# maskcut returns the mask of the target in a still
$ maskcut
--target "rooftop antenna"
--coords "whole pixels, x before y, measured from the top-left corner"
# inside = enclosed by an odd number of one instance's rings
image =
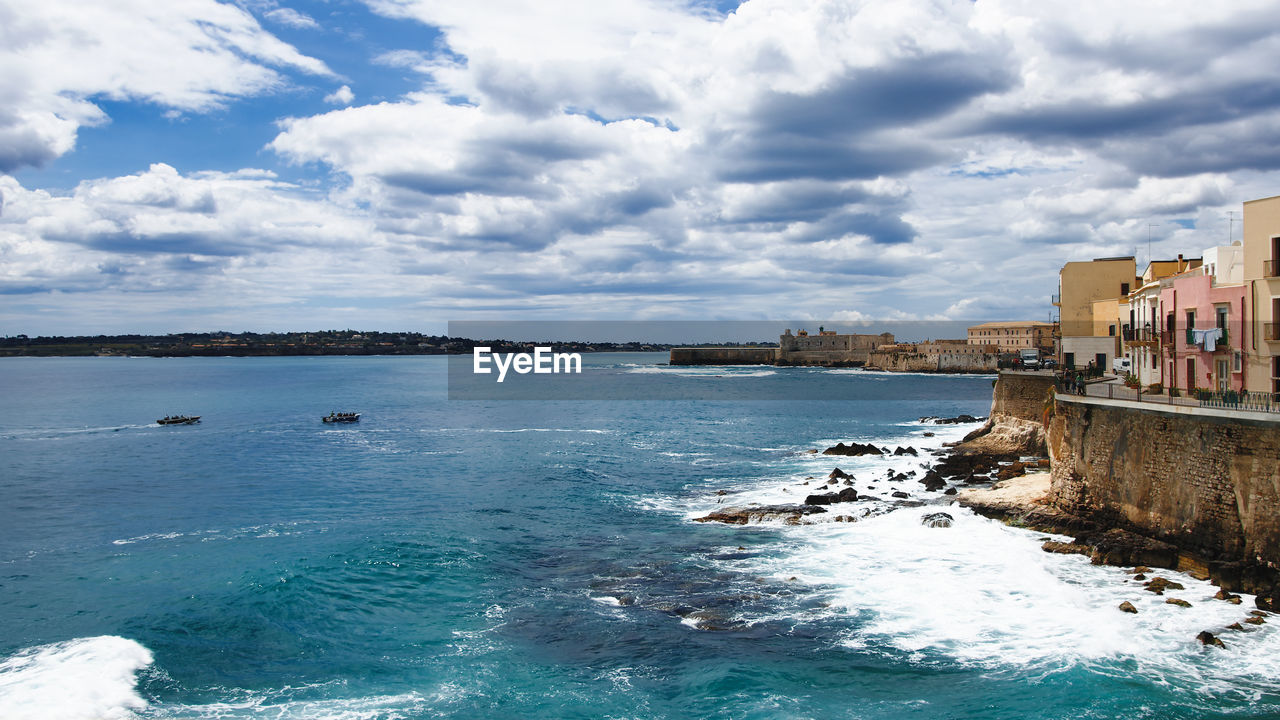
[[[1228,246],[1234,241],[1234,224],[1237,220],[1235,216],[1239,214],[1237,211],[1228,211],[1229,227],[1229,231]]]

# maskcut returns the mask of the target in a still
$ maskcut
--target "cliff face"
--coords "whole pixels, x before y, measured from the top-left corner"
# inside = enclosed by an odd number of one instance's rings
[[[992,406],[987,423],[981,428],[968,435],[957,449],[963,452],[1003,455],[1009,454],[1039,456],[1047,454],[1043,418],[1046,399],[1053,388],[1053,376],[1045,374],[1008,372],[999,375],[994,388]]]

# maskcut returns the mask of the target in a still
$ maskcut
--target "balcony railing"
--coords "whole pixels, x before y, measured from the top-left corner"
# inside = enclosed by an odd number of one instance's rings
[[[1280,259],[1273,259],[1271,260],[1264,261],[1264,277],[1280,277]]]
[[[1270,322],[1264,324],[1264,336],[1267,341],[1280,341],[1280,322]]]
[[[1051,295],[1051,304],[1056,306],[1061,304],[1061,297],[1060,293],[1056,293]]]

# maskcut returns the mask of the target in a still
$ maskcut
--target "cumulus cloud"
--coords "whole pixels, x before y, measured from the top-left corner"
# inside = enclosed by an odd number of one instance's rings
[[[297,29],[319,29],[320,25],[315,19],[306,14],[291,8],[277,8],[264,13],[264,17],[276,23]]]
[[[414,91],[358,108],[346,84],[324,98],[340,108],[281,119],[267,155],[312,175],[321,190],[268,177],[181,173],[161,165],[131,176],[85,181],[68,197],[10,184],[2,189],[11,287],[147,287],[141,267],[220,288],[249,288],[272,273],[306,269],[297,286],[255,290],[264,306],[295,307],[321,282],[376,287],[380,312],[391,306],[440,315],[514,311],[565,316],[774,317],[940,319],[1047,316],[1057,268],[1065,261],[1146,250],[1148,224],[1156,221],[1153,254],[1195,253],[1226,235],[1215,225],[1242,200],[1276,193],[1280,94],[1268,73],[1280,58],[1280,6],[1258,0],[1211,6],[1035,0],[751,0],[722,15],[702,4],[651,0],[498,0],[480,5],[434,0],[362,0],[374,13],[430,30],[423,46],[371,47],[370,63],[408,71]],[[193,77],[146,73],[122,54],[123,80],[22,79],[0,79],[0,135],[0,170],[44,162],[72,149],[78,127],[107,120],[92,98],[123,96],[193,113],[279,86],[284,69],[333,80],[326,67],[268,36],[244,11],[211,2],[140,14],[143,24],[168,11],[186,51],[214,53],[213,67]],[[76,255],[67,274],[34,262],[45,252]],[[62,27],[42,14],[0,10],[39,28]],[[64,46],[37,32],[17,34],[38,49]],[[291,24],[274,4],[263,18]]]
[[[324,101],[329,104],[346,105],[350,105],[354,99],[354,94],[348,85],[343,85],[332,93],[325,96]]]
[[[208,0],[174,3],[159,3],[131,0],[102,4],[57,2],[0,4],[0,136],[0,172],[12,172],[24,166],[39,166],[73,149],[78,129],[110,121],[95,99],[137,100],[180,111],[203,112],[223,106],[230,100],[276,90],[287,82],[277,67],[319,76],[332,75],[324,62],[306,56],[263,30],[253,17],[238,7]]]

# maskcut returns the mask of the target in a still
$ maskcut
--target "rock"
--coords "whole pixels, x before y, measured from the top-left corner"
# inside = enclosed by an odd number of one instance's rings
[[[820,506],[843,502],[852,502],[858,500],[858,494],[854,488],[845,488],[836,493],[816,494],[807,496],[805,500],[806,505]]]
[[[955,487],[948,487],[943,494],[946,495],[955,495],[958,493],[958,489]]]
[[[1133,577],[1134,580],[1139,581],[1145,581],[1148,577],[1144,574],[1138,574]]]
[[[1128,601],[1124,601],[1119,605],[1119,609],[1124,612],[1128,613],[1137,614],[1138,610],[1134,607],[1132,603]]]
[[[908,493],[901,491],[896,491],[891,494],[892,497],[905,499],[910,497]]]
[[[1239,631],[1243,631],[1244,629],[1242,625],[1238,622],[1226,626],[1226,629],[1229,629]]]
[[[918,456],[918,452],[915,448],[910,446],[904,447],[898,446],[893,453],[896,456],[902,456],[907,455],[914,456]]]
[[[1197,639],[1205,646],[1214,646],[1225,649],[1225,646],[1221,640],[1216,636],[1208,631],[1202,631],[1197,635]]]
[[[1140,574],[1147,573],[1151,572],[1151,568],[1144,565],[1140,565],[1135,567],[1132,571],[1135,574]]]
[[[839,467],[835,467],[828,476],[829,479],[837,480],[844,479],[851,479],[854,477],[841,470]]]
[[[950,424],[973,423],[980,422],[986,419],[966,414],[962,414],[952,418],[945,418],[930,416],[920,418],[919,422],[923,423],[930,422],[934,424]]]
[[[720,490],[715,493],[719,496],[723,496],[729,494],[724,490]]]
[[[848,445],[841,442],[835,446],[827,448],[822,454],[827,455],[852,456],[858,456],[871,454],[878,455],[884,454],[882,450],[871,444],[861,444],[853,442]]]
[[[1259,593],[1255,599],[1255,606],[1263,610],[1274,612],[1280,612],[1280,602],[1274,596],[1269,597]]]
[[[1037,467],[1046,469],[1050,469],[1052,464],[1050,458],[1040,458],[1036,463]]]
[[[1053,553],[1064,554],[1078,554],[1088,556],[1093,552],[1088,546],[1074,543],[1070,543],[1055,541],[1046,541],[1042,546],[1042,550]]]
[[[1214,596],[1215,599],[1227,601],[1236,600],[1238,605],[1240,597],[1224,589],[1220,589]]]
[[[1245,622],[1249,624],[1256,625],[1261,625],[1266,623],[1266,620],[1264,618],[1255,616],[1255,617],[1246,618]]]
[[[1191,607],[1192,605],[1187,601],[1181,599],[1175,598],[1169,598],[1164,602],[1167,604],[1173,605],[1181,607]]]
[[[999,468],[997,472],[997,480],[1006,480],[1025,475],[1027,465],[1018,461],[1016,461],[1008,465]]]
[[[928,514],[922,517],[921,521],[924,526],[932,528],[945,528],[953,526],[954,518],[949,513],[942,512]]]
[[[930,470],[919,482],[924,485],[926,491],[934,492],[941,489],[946,486],[946,481],[936,471]]]
[[[804,454],[817,454],[819,451],[816,449],[807,449]]]
[[[727,508],[693,520],[697,522],[719,522],[729,524],[744,525],[750,522],[761,522],[771,520],[781,520],[788,522],[798,523],[801,517],[812,514],[827,512],[824,508],[807,503],[803,505],[779,505],[755,506],[740,508]]]
[[[1185,589],[1182,584],[1158,576],[1147,582],[1143,586],[1149,591],[1161,596],[1166,589],[1173,589],[1178,590]]]
[[[1094,550],[1092,559],[1095,564],[1102,564],[1122,566],[1142,565],[1175,568],[1177,564],[1179,555],[1178,549],[1171,544],[1119,529],[1112,529],[1099,534],[1093,534],[1077,537],[1075,541],[1093,546]]]
[[[1248,612],[1251,616],[1260,617],[1264,617],[1268,614],[1266,612],[1258,610],[1252,610]]]
[[[927,431],[923,433],[923,437],[934,437],[935,433]]]

